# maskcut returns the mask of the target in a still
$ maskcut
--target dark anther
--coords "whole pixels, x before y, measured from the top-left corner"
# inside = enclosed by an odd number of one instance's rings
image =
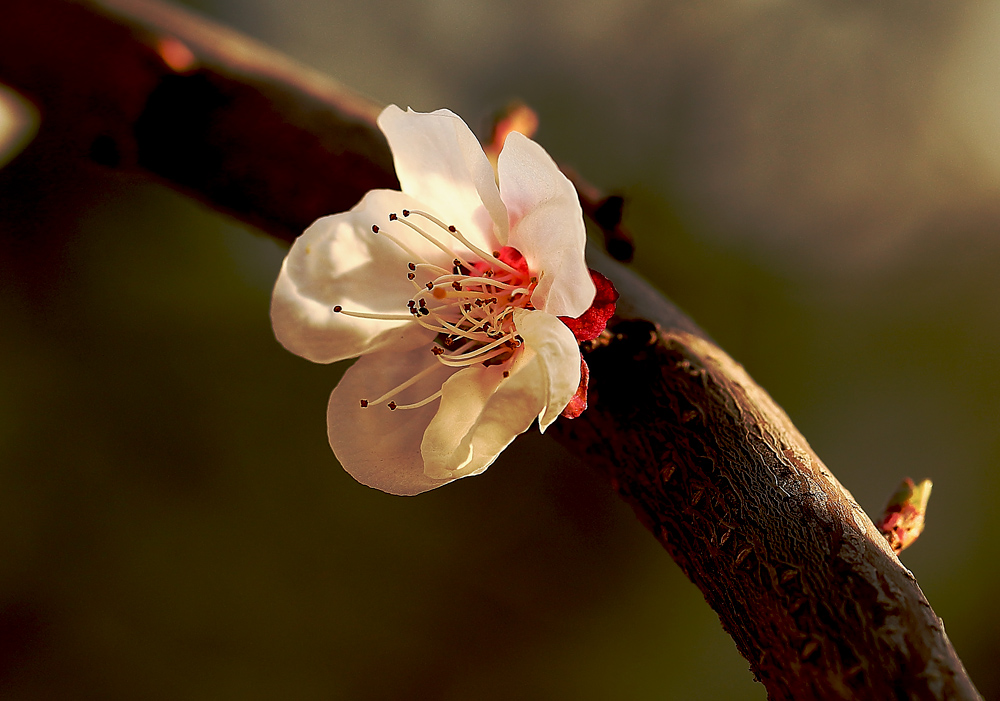
[[[333,307],[333,311],[336,313],[340,313],[342,310],[342,306],[338,305],[337,305]]]
[[[407,278],[410,280],[414,280],[415,278],[415,273],[410,272],[410,273],[407,274]]]
[[[360,399],[360,404],[362,408],[367,408],[369,405],[369,401],[366,399]]]
[[[457,282],[459,281],[454,281],[452,284],[453,289],[457,291],[461,291],[462,289],[461,283]]]
[[[394,401],[390,401],[387,405],[389,409],[394,411],[397,407],[397,405]]]
[[[505,370],[504,372],[503,370],[503,377],[505,378],[509,378],[510,374],[510,372]]]
[[[432,290],[434,287],[434,283],[430,281],[426,283],[426,287],[428,290]]]
[[[408,264],[408,269],[415,272],[416,266],[414,263],[410,262]]]
[[[430,314],[430,311],[427,309],[422,307],[419,311],[422,315],[426,315],[425,316]]]
[[[396,221],[398,218],[396,213],[390,213],[389,216],[389,220],[392,221]]]
[[[421,298],[419,301],[419,305],[422,309],[423,308],[426,306],[426,300],[425,300]]]
[[[377,234],[379,232],[379,228],[378,225],[372,225],[372,231]]]
[[[500,252],[498,251],[493,251],[492,253],[493,257],[499,259],[500,255]]]
[[[436,356],[440,356],[441,355],[445,352],[444,349],[438,346],[432,346],[431,349],[432,354]]]
[[[448,227],[448,231],[452,233],[454,233],[457,231],[455,226],[452,225]]]
[[[412,299],[408,301],[407,305],[411,310],[415,305],[416,303]]]
[[[406,209],[403,209],[402,211],[402,215],[405,217],[407,217],[410,215],[410,211]]]

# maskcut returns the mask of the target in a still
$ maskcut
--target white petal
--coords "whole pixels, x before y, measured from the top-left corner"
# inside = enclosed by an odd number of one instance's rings
[[[537,417],[542,431],[550,425],[573,397],[580,382],[580,355],[578,345],[571,331],[555,317],[540,311],[517,310],[514,321],[525,342],[525,349],[510,370],[510,378],[502,378],[503,367],[473,366],[453,375],[444,385],[440,408],[425,432],[421,448],[427,475],[440,478],[454,478],[478,474],[485,470],[514,438],[525,431]]]
[[[448,110],[440,110],[430,113],[405,112],[391,104],[379,116],[378,125],[386,136],[393,154],[397,176],[405,193],[419,200],[434,214],[447,224],[456,226],[471,241],[489,251],[507,241],[508,216],[497,187],[494,172],[479,142],[463,120]]]
[[[586,235],[581,206],[575,189],[542,147],[519,133],[513,132],[507,138],[498,162],[498,170],[501,195],[510,215],[510,232],[507,245],[516,248],[524,255],[533,274],[540,274],[539,283],[532,296],[534,306],[554,315],[576,317],[584,313],[592,303],[596,290],[588,271],[584,254]]]
[[[579,345],[571,330],[557,318],[546,312],[527,310],[515,310],[513,317],[517,330],[524,340],[525,346],[536,353],[536,362],[541,366],[543,379],[540,388],[544,393],[544,407],[539,412],[539,427],[542,432],[556,419],[576,393],[581,378]]]
[[[398,192],[381,190],[369,192],[351,211],[322,218],[309,227],[294,243],[282,266],[272,295],[271,316],[276,337],[288,350],[315,362],[333,362],[385,347],[405,348],[428,341],[434,334],[409,321],[392,321],[360,319],[332,312],[335,305],[354,311],[405,314],[407,301],[414,295],[414,286],[407,278],[407,264],[414,256],[393,243],[387,235],[373,233],[371,227],[378,223],[384,233],[394,236],[419,256],[448,268],[451,264],[448,256],[401,223],[388,221],[388,213],[418,206],[416,201]]]
[[[331,447],[344,469],[361,483],[392,494],[413,495],[441,486],[451,480],[432,479],[425,474],[420,448],[424,433],[438,409],[438,401],[419,408],[389,410],[385,403],[361,408],[360,399],[373,400],[431,365],[438,366],[432,374],[402,392],[394,399],[398,404],[415,402],[434,394],[453,370],[438,363],[431,354],[428,345],[401,353],[383,351],[365,355],[349,368],[331,396],[328,408],[328,434]]]
[[[507,380],[502,377],[502,368],[495,366],[486,368],[480,365],[469,367],[455,374],[444,384],[440,408],[425,432],[421,446],[425,472],[431,477],[453,479],[482,473],[515,437],[526,430],[544,407],[544,399],[539,389],[543,379],[537,364],[532,362],[535,353],[526,349]]]

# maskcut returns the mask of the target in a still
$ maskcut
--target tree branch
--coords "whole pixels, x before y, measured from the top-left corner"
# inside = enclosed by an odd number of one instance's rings
[[[911,573],[902,566],[875,527],[770,397],[688,318],[637,276],[599,251],[590,251],[591,264],[613,279],[622,295],[618,315],[606,335],[585,350],[591,369],[590,408],[576,421],[559,420],[551,431],[580,457],[601,471],[698,587],[774,699],[846,699],[861,698],[980,699]],[[397,186],[386,143],[373,124],[378,108],[335,82],[229,30],[149,0],[8,0],[0,30],[0,80],[24,92],[41,107],[44,138],[59,140],[67,154],[155,177],[288,242],[317,217],[350,208],[369,188]],[[580,187],[591,216],[601,203]]]

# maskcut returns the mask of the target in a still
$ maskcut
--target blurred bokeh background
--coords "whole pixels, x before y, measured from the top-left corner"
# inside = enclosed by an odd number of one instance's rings
[[[702,597],[602,481],[537,434],[522,437],[486,474],[416,498],[390,497],[359,486],[338,467],[325,442],[325,400],[344,368],[315,366],[283,351],[270,335],[268,297],[283,254],[282,246],[160,186],[62,158],[57,145],[37,141],[0,174],[0,696],[11,699],[763,699],[765,695]],[[903,476],[935,481],[925,536],[904,555],[985,698],[1000,698],[1000,519],[1000,199],[1000,5],[967,0],[845,1],[464,0],[339,2],[328,0],[191,0],[189,7],[265,41],[378,100],[426,110],[449,106],[482,131],[491,112],[515,96],[533,105],[542,120],[537,138],[554,156],[627,199],[626,220],[637,240],[636,267],[690,313],[783,405],[825,462],[872,515]]]

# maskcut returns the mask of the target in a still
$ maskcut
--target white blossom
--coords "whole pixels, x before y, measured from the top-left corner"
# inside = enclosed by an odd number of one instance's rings
[[[584,259],[585,232],[580,203],[572,185],[540,146],[516,131],[508,135],[495,171],[474,135],[460,118],[446,110],[423,114],[389,106],[377,121],[389,141],[402,191],[370,190],[352,210],[319,219],[296,240],[283,264],[273,294],[271,313],[276,338],[289,350],[315,362],[328,363],[360,356],[331,394],[328,409],[328,434],[332,450],[345,469],[361,483],[395,494],[417,494],[459,478],[482,473],[508,444],[536,420],[543,432],[565,408],[581,383],[581,359],[576,337],[557,317],[579,317],[590,307],[596,292]]]

